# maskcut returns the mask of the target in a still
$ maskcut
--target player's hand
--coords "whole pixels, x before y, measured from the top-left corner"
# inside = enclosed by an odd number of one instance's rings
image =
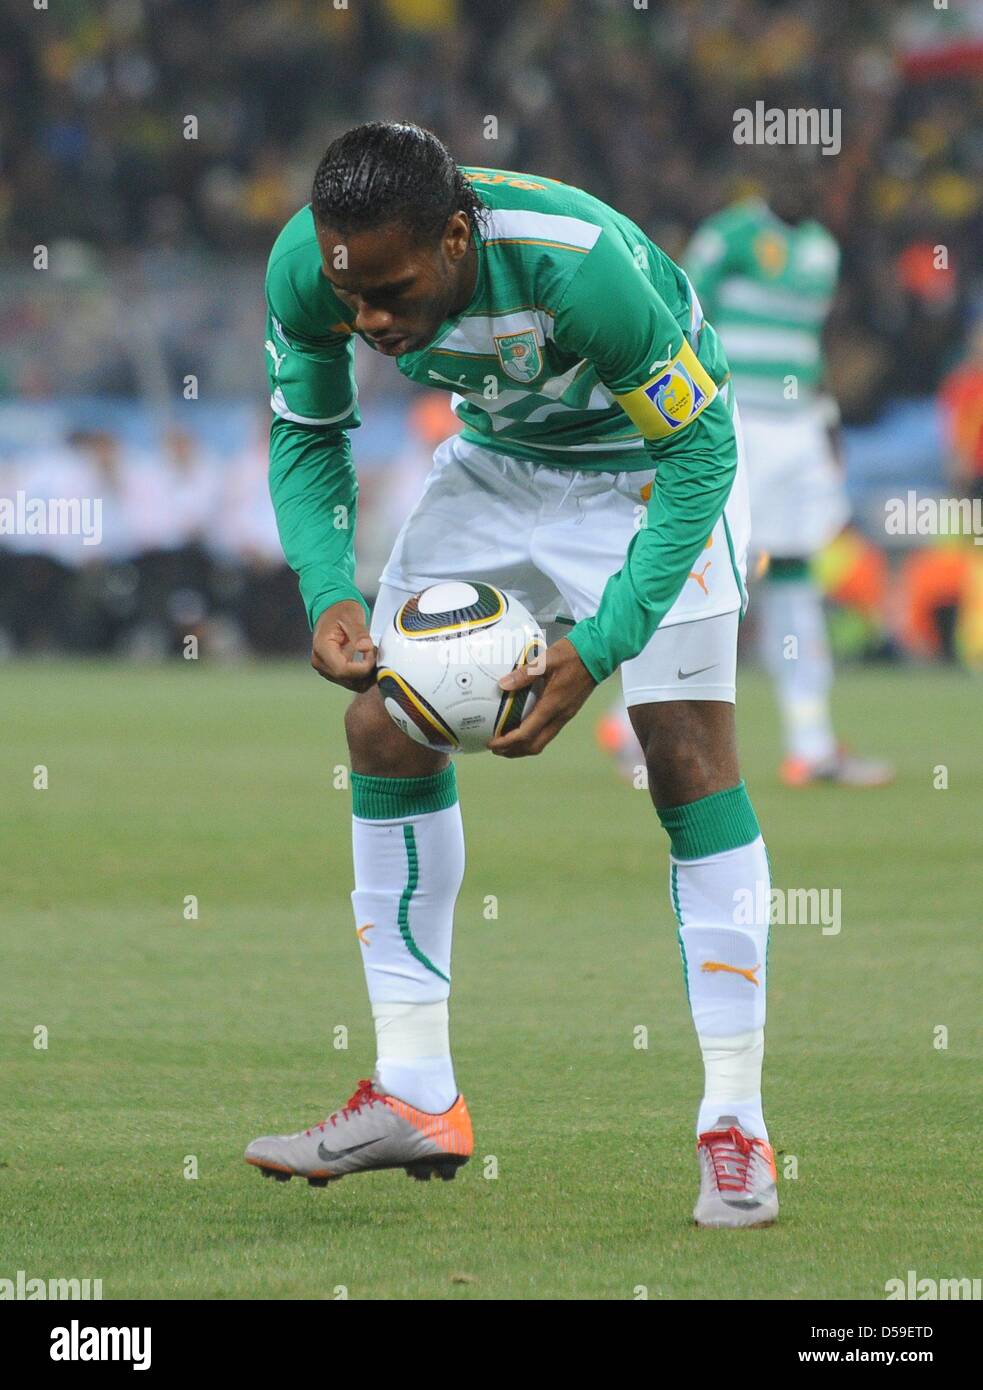
[[[519,668],[500,679],[499,684],[503,690],[515,690],[524,688],[541,678],[544,686],[532,710],[514,732],[491,739],[488,746],[492,752],[505,757],[522,757],[539,754],[579,710],[595,687],[595,682],[583,664],[573,644],[565,637],[551,646],[530,665]]]
[[[311,665],[322,677],[349,690],[360,692],[370,689],[375,680],[376,649],[366,626],[364,609],[358,601],[348,600],[331,605],[318,618],[313,632]]]

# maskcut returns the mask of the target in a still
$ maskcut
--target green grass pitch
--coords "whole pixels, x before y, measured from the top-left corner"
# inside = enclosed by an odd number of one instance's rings
[[[373,1041],[350,909],[349,793],[333,786],[345,756],[340,718],[345,699],[297,663],[215,669],[205,662],[136,669],[112,665],[16,664],[3,668],[0,778],[3,1118],[0,1153],[1,1276],[102,1278],[104,1297],[390,1299],[588,1299],[675,1298],[881,1298],[890,1277],[979,1275],[970,1161],[978,1143],[980,862],[983,784],[978,684],[953,672],[843,674],[835,699],[843,734],[860,747],[895,758],[900,778],[887,792],[782,791],[776,781],[777,725],[768,687],[753,673],[742,677],[739,712],[744,770],[769,845],[776,885],[842,889],[842,932],[803,926],[773,928],[765,1103],[781,1175],[782,1222],[768,1231],[700,1232],[689,1223],[696,1182],[692,1129],[702,1076],[683,991],[667,885],[667,846],[645,793],[622,786],[592,743],[604,690],[539,760],[465,759],[459,770],[470,857],[457,917],[452,1025],[458,1075],[476,1122],[476,1156],[453,1183],[412,1183],[400,1172],[349,1179],[323,1190],[266,1181],[240,1157],[254,1135],[310,1124],[341,1103],[372,1065]],[[948,790],[932,787],[936,766],[948,767]],[[194,894],[200,917],[185,921],[184,900]],[[498,898],[498,920],[485,920],[486,896]],[[638,1026],[648,1028],[648,1050],[634,1046]],[[48,790],[31,785],[43,763]]]

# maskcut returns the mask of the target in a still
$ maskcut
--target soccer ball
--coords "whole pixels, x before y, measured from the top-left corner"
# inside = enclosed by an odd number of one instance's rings
[[[518,599],[487,583],[452,581],[433,585],[405,601],[380,639],[376,677],[386,709],[397,726],[417,743],[445,753],[482,751],[491,737],[508,732],[517,727],[536,700],[531,686],[511,693],[499,689],[498,680],[519,665],[534,663],[546,651],[546,640],[540,627]]]

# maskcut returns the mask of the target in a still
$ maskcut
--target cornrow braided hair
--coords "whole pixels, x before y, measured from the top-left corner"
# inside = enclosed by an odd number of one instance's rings
[[[414,124],[397,122],[371,122],[353,127],[329,145],[315,173],[311,201],[315,220],[321,225],[346,234],[398,223],[420,241],[439,239],[452,212],[464,211],[473,226],[482,223],[488,212],[469,180],[462,174],[445,146],[435,134]]]

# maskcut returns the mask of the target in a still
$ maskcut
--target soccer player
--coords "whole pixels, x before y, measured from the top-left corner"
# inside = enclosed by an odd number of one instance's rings
[[[352,1173],[399,1166],[417,1177],[451,1177],[472,1150],[471,1123],[451,1065],[448,1022],[452,920],[465,862],[454,764],[407,738],[388,717],[374,681],[376,643],[398,607],[413,593],[440,581],[482,579],[513,593],[552,630],[540,699],[520,727],[489,745],[503,758],[541,753],[602,680],[619,668],[634,727],[646,753],[653,802],[671,844],[671,893],[691,1008],[705,1065],[705,1089],[696,1120],[700,1186],[694,1217],[703,1226],[765,1225],[778,1215],[774,1162],[760,1105],[768,917],[748,923],[734,902],[768,903],[769,873],[764,843],[738,767],[734,720],[737,627],[746,600],[747,494],[727,363],[687,277],[634,223],[585,192],[539,175],[457,166],[436,136],[408,123],[370,123],[350,130],[330,145],[316,172],[311,203],[286,223],[269,261],[267,361],[272,392],[271,489],[284,551],[298,578],[313,631],[313,665],[325,678],[357,692],[345,716],[352,765],[355,922],[377,1034],[377,1069],[342,1108],[308,1130],[254,1140],[245,1158],[269,1174],[321,1183]],[[384,571],[371,621],[352,578],[356,489],[347,431],[360,424],[352,356],[356,334],[419,384],[449,390],[462,429],[439,446],[422,498],[404,524]],[[535,677],[527,667],[502,681],[517,689]]]
[[[835,737],[830,708],[833,671],[821,594],[811,572],[811,558],[839,533],[849,516],[838,439],[839,412],[834,398],[823,390],[822,334],[837,284],[840,255],[834,238],[813,216],[816,182],[806,151],[783,153],[780,172],[772,173],[769,203],[760,198],[744,199],[707,220],[696,233],[682,262],[722,343],[730,365],[744,433],[752,518],[752,553],[766,569],[756,596],[761,616],[760,649],[765,668],[774,681],[782,722],[785,752],[779,775],[789,787],[831,782],[854,786],[879,786],[893,780],[891,765],[850,753]],[[622,709],[602,719],[598,732],[602,745],[614,753],[627,776],[638,762],[639,750]]]

